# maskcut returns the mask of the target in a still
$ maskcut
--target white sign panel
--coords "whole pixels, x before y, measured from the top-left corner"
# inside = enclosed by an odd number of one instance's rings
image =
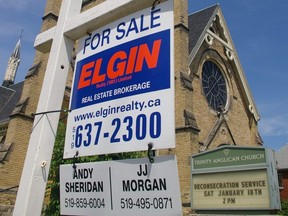
[[[77,55],[70,106],[71,112],[68,117],[64,158],[73,157],[77,151],[82,156],[143,150],[147,150],[147,144],[151,142],[155,145],[152,149],[175,148],[174,98],[174,27],[173,0],[160,3],[153,11],[150,7],[118,20],[95,31],[80,40]]]
[[[149,162],[148,158],[113,161],[76,164],[76,170],[73,169],[72,165],[60,165],[60,194],[61,214],[64,215],[115,215],[119,216],[124,215],[156,215],[158,216],[163,215],[167,216],[172,215],[182,215],[181,201],[178,177],[177,164],[175,156],[166,156],[162,157],[156,157],[153,165]]]
[[[267,173],[266,168],[262,170],[254,170],[231,172],[214,173],[200,174],[196,174],[192,175],[192,209],[219,209],[233,210],[242,209],[269,209],[269,191],[268,186]]]

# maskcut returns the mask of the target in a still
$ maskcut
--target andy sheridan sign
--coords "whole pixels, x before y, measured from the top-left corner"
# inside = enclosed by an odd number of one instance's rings
[[[78,150],[80,156],[142,150],[147,150],[147,144],[151,142],[154,144],[154,149],[169,148],[175,147],[174,118],[170,118],[174,113],[174,48],[173,1],[169,0],[160,4],[153,10],[149,8],[139,11],[100,28],[80,40],[78,47],[70,107],[72,111],[69,115],[68,120],[64,158],[73,157]]]
[[[139,216],[154,215],[162,215],[169,216],[182,215],[181,199],[178,176],[177,161],[176,156],[168,155],[170,156],[154,157],[155,161],[152,165],[147,158],[112,161],[85,163],[77,164],[77,168],[73,169],[72,165],[60,165],[60,199],[61,215],[110,215],[124,216],[135,215]]]

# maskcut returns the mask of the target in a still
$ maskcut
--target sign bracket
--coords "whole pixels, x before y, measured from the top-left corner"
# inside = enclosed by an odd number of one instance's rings
[[[32,113],[31,116],[42,115],[46,114],[60,112],[58,113],[65,112],[63,113],[71,112],[71,110],[65,110],[67,109],[63,110],[54,110],[43,112]]]
[[[161,0],[155,0],[153,3],[151,10],[154,10],[156,6],[156,5],[161,3]]]
[[[75,171],[77,167],[78,166],[74,163],[76,163],[78,155],[79,155],[79,151],[76,151],[76,152],[73,158],[73,165],[72,166]]]
[[[149,159],[149,161],[151,164],[154,163],[155,152],[156,151],[152,150],[153,146],[153,143],[149,143],[148,146],[148,150],[147,155]]]

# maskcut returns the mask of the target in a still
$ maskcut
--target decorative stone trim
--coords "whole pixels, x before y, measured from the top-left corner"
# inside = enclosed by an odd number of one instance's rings
[[[179,24],[174,25],[174,29],[176,29],[180,28],[186,30],[188,32],[189,32],[189,28],[185,25],[182,23],[177,23]]]
[[[58,16],[57,16],[53,13],[49,12],[51,13],[49,13],[42,17],[42,20],[45,21],[47,19],[52,19],[56,21],[58,20]]]
[[[185,126],[192,126],[193,128],[198,129],[198,127],[195,116],[194,115],[192,112],[185,109],[184,110]]]
[[[13,143],[8,143],[10,144],[3,143],[5,144],[1,146],[0,151],[0,163],[3,163],[4,162],[6,157],[8,154]]]
[[[205,41],[210,47],[213,43],[214,38],[209,34],[206,34],[205,37]]]
[[[25,78],[26,79],[32,76],[37,74],[38,71],[41,64],[41,60],[40,62],[34,65],[32,65],[27,74]]]
[[[234,57],[233,51],[232,51],[226,47],[226,54],[227,58],[231,61],[235,58]]]
[[[193,90],[192,83],[192,81],[189,75],[183,72],[180,72],[180,76],[181,84],[185,87],[190,90]]]
[[[24,110],[27,104],[28,98],[27,96],[26,98],[22,98],[17,104],[14,109],[11,115],[14,115],[20,113],[24,113]]]

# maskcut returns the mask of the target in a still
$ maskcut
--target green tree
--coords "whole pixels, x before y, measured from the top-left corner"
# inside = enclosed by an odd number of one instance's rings
[[[277,215],[278,214],[279,215],[287,216],[288,214],[288,200],[282,200],[281,203],[281,211],[278,211]]]
[[[59,166],[62,164],[73,164],[73,159],[63,159],[64,148],[65,138],[66,125],[60,122],[58,126],[57,134],[55,139],[55,143],[52,158],[50,168],[48,181],[46,189],[46,198],[48,204],[45,204],[43,210],[43,214],[49,216],[56,216],[60,215],[60,179]],[[132,152],[128,153],[123,153],[107,155],[101,155],[97,156],[87,157],[76,158],[78,164],[79,163],[114,160],[125,159],[137,158],[145,156],[144,152]]]

